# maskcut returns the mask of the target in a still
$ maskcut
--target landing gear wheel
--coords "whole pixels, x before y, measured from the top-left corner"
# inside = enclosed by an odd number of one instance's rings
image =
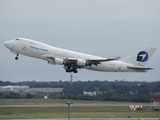
[[[77,73],[78,73],[77,68],[75,68],[68,66],[64,66],[64,68],[66,71],[67,72],[72,73],[70,72]]]
[[[73,69],[72,72],[77,73],[78,72],[77,69]]]
[[[15,60],[18,60],[18,56],[17,57],[16,55]]]
[[[18,60],[19,53],[18,55],[17,53],[17,57],[16,55],[15,60]]]

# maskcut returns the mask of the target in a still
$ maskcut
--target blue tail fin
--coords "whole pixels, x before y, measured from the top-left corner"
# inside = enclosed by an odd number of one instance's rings
[[[154,52],[155,52],[156,48],[154,47],[148,47],[144,49],[129,56],[122,60],[124,62],[133,64],[139,66],[145,66],[151,57]]]

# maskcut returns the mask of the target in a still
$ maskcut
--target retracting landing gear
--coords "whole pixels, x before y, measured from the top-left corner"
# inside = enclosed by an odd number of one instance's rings
[[[15,60],[18,60],[19,53],[18,55],[17,53],[17,57],[16,55]]]

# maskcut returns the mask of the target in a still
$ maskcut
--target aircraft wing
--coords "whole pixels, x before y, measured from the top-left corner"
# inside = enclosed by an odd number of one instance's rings
[[[90,59],[86,60],[86,62],[88,66],[94,65],[98,66],[96,65],[101,64],[101,62],[111,61],[120,59],[120,57],[115,57],[115,58],[101,59]]]
[[[56,58],[50,55],[46,55],[48,56],[45,56],[46,59],[47,57],[48,63],[53,64],[55,64],[64,65],[64,69],[65,68],[67,72],[73,72],[71,71],[76,72],[77,72],[78,67],[79,69],[83,68],[87,66],[96,65],[96,66],[102,62],[117,60],[121,57],[110,58],[106,59],[105,58],[103,59],[89,59],[73,58]]]
[[[101,62],[111,61],[116,60],[117,60],[121,57],[115,57],[115,58],[101,59],[86,59],[72,58],[58,58],[59,59],[63,60],[63,64],[65,65],[69,65],[73,66],[82,67],[88,66],[101,64]],[[54,58],[56,57],[50,56],[46,56],[46,58],[52,60],[56,62],[57,58]]]

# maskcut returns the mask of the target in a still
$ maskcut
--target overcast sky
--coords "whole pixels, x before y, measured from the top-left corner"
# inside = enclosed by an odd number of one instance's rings
[[[109,58],[121,56],[121,59],[148,46],[154,46],[158,48],[146,66],[151,67],[155,69],[144,73],[119,73],[99,72],[82,69],[78,71],[78,74],[73,74],[73,81],[83,80],[81,81],[94,80],[106,80],[113,81],[111,80],[142,81],[156,81],[160,80],[160,29],[160,0],[11,0],[0,0],[0,52],[1,56],[0,69],[0,80],[7,81],[29,81],[33,80],[40,81],[70,81],[70,73],[66,73],[62,66],[49,64],[45,61],[20,55],[18,62],[14,59],[16,55],[11,53],[3,44],[5,41],[13,39],[17,37],[22,37],[31,39],[46,43],[53,46],[90,54],[103,57]]]

